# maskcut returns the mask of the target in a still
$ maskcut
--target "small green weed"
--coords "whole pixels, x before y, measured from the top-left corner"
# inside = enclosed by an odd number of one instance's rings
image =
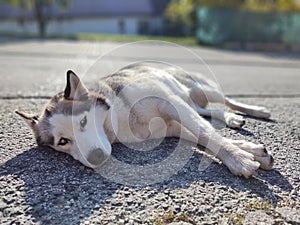
[[[153,218],[150,222],[156,225],[166,225],[173,222],[187,222],[193,224],[195,224],[191,217],[185,212],[177,214],[172,210],[168,210],[162,215],[156,215],[155,214],[154,219]]]

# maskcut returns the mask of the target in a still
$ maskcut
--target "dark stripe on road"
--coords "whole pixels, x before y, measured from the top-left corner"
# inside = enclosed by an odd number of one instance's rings
[[[232,98],[300,98],[300,93],[298,94],[259,94],[261,95],[253,94],[230,94],[226,95],[227,97]],[[0,100],[17,100],[38,99],[50,99],[53,97],[49,96],[0,96]]]
[[[289,68],[300,68],[300,63],[298,62],[299,56],[295,57],[289,56],[281,58],[288,59],[292,61],[290,62],[264,61],[244,60],[215,59],[209,58],[203,58],[199,55],[207,65],[218,65],[241,66],[264,67]],[[45,58],[60,59],[64,59],[68,58],[73,59],[81,55],[79,54],[63,53],[36,52],[0,51],[0,57],[10,57],[8,56],[16,57],[22,57],[31,58],[35,57],[39,58],[43,57]],[[149,57],[145,57],[141,56],[137,57],[127,56],[111,56],[99,54],[100,55],[84,55],[85,58],[92,60],[100,60],[99,56],[104,60],[111,60],[132,61],[145,61],[149,60]],[[192,58],[160,58],[157,55],[156,61],[164,61],[174,63],[178,62],[182,63],[191,64],[195,64],[198,59]],[[202,60],[199,58],[199,65],[203,64]]]

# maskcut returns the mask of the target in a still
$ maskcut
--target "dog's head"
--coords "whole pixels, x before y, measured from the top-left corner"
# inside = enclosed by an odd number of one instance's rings
[[[64,91],[58,94],[52,98],[40,115],[32,115],[16,110],[17,114],[24,118],[32,130],[39,146],[48,146],[58,151],[61,151],[72,155],[74,159],[78,160],[85,165],[92,168],[99,166],[111,155],[111,145],[105,132],[104,124],[107,117],[110,106],[107,99],[103,95],[90,93],[73,71],[67,71],[67,83]]]

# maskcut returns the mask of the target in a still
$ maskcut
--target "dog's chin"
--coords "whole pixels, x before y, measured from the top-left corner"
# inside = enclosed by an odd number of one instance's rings
[[[106,161],[107,163],[108,158],[98,164],[85,163],[81,162],[81,163],[87,167],[92,169],[96,169],[100,167],[105,164]]]
[[[74,157],[73,155],[73,158],[79,161],[84,165],[87,167],[94,169],[95,169],[101,166],[107,161],[110,156],[110,155],[105,153],[102,149],[98,148],[91,150],[86,157],[82,155],[80,156],[82,157]]]

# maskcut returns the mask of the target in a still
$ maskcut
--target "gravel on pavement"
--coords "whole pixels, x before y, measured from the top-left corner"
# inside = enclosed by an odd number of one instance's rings
[[[255,103],[267,106],[273,113],[272,120],[268,121],[247,118],[247,122],[242,130],[235,130],[224,128],[218,131],[228,137],[239,139],[245,139],[259,143],[263,143],[273,152],[275,160],[274,170],[267,172],[260,169],[253,178],[247,179],[234,176],[221,164],[214,162],[204,171],[199,171],[199,163],[205,155],[201,155],[201,147],[197,148],[187,164],[175,174],[168,179],[159,183],[140,187],[124,185],[113,182],[85,167],[67,155],[45,148],[36,147],[31,134],[23,121],[16,117],[13,112],[16,106],[32,111],[38,111],[47,100],[1,100],[1,117],[2,124],[0,149],[1,153],[0,168],[0,212],[1,224],[160,224],[184,221],[188,224],[237,224],[244,220],[246,224],[256,224],[260,221],[270,224],[295,224],[300,223],[299,216],[300,208],[299,133],[300,103],[299,99],[239,99],[247,103]],[[113,155],[123,161],[144,164],[171,153],[178,143],[176,139],[167,139],[160,144],[153,153],[143,154],[143,152],[131,151],[125,146],[118,144],[113,147]]]

